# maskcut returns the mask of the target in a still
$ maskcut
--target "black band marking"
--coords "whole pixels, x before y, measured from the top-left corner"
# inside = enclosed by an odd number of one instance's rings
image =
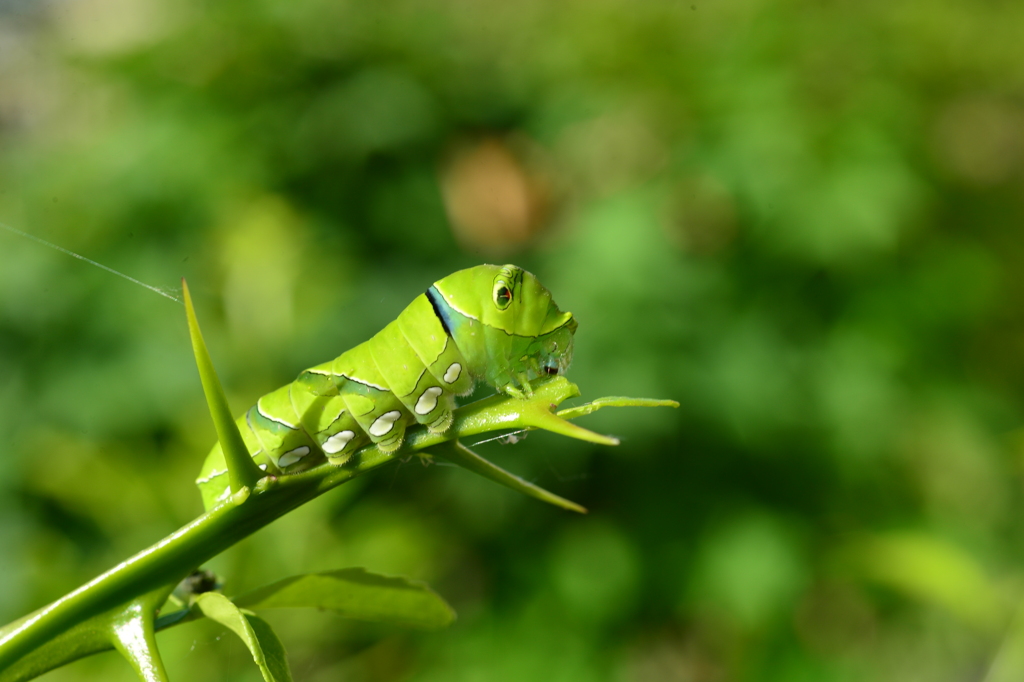
[[[447,336],[452,336],[448,315],[447,307],[443,302],[441,295],[433,285],[426,292],[426,296],[431,305],[434,312],[441,324]]]

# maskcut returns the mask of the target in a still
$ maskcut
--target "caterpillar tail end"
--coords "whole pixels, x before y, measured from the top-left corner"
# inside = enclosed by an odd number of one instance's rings
[[[329,463],[334,466],[341,466],[347,463],[352,457],[352,453],[347,453],[342,455],[336,456],[328,456],[327,458]]]

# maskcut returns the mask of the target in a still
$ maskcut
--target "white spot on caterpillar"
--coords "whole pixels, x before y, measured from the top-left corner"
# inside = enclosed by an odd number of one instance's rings
[[[278,461],[278,466],[285,467],[295,463],[300,460],[310,452],[310,448],[307,446],[301,446],[281,455]]]
[[[351,430],[345,430],[331,436],[324,442],[322,447],[325,452],[329,454],[335,454],[343,450],[356,434]]]
[[[376,437],[384,436],[392,430],[394,424],[401,416],[401,412],[397,410],[393,410],[383,414],[373,422],[369,429],[370,435]]]
[[[267,464],[263,463],[265,464],[262,464],[258,465],[258,468],[263,471],[266,471],[267,469]]]
[[[437,404],[437,398],[444,390],[439,387],[435,386],[426,389],[421,395],[415,406],[415,412],[420,415],[425,415],[434,410]]]
[[[460,363],[456,362],[450,365],[443,376],[443,380],[448,383],[451,384],[457,381],[461,374],[462,368]]]

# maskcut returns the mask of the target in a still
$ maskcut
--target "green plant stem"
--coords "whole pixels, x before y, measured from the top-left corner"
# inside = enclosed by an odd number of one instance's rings
[[[179,582],[193,569],[286,513],[348,480],[405,456],[457,438],[500,429],[529,427],[548,428],[597,442],[604,438],[573,425],[564,428],[551,421],[551,408],[578,394],[577,387],[561,377],[554,377],[536,386],[533,398],[526,400],[499,395],[459,408],[452,429],[444,434],[431,434],[424,427],[410,429],[403,448],[388,456],[373,446],[362,448],[342,467],[325,463],[304,472],[279,478],[265,476],[252,488],[244,487],[217,506],[167,537],[42,609],[0,629],[0,671],[49,640],[86,619],[114,608],[160,587]]]
[[[0,643],[0,670],[51,638],[91,616],[115,607],[139,595],[167,584],[179,582],[194,568],[298,506],[327,490],[392,459],[378,452],[363,452],[358,466],[344,468],[323,477],[331,481],[301,480],[280,480],[252,491],[244,489],[177,531],[20,622],[10,631],[4,630]]]

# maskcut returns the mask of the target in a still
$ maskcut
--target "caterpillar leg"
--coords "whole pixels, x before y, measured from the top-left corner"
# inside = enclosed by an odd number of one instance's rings
[[[533,393],[532,387],[526,374],[521,372],[516,375],[515,380],[499,387],[499,390],[506,394],[517,398],[524,399],[532,397]],[[519,387],[515,385],[514,381],[518,381]]]
[[[378,449],[387,454],[397,451],[401,446],[404,439],[404,429],[403,433],[395,437],[383,440],[376,443]]]
[[[451,426],[453,422],[453,414],[451,409],[447,408],[442,410],[439,416],[434,421],[427,424],[427,428],[431,433],[440,434],[446,432]]]
[[[502,392],[506,393],[507,395],[521,399],[526,399],[528,396],[521,390],[517,388],[511,384],[509,384],[501,388]]]

